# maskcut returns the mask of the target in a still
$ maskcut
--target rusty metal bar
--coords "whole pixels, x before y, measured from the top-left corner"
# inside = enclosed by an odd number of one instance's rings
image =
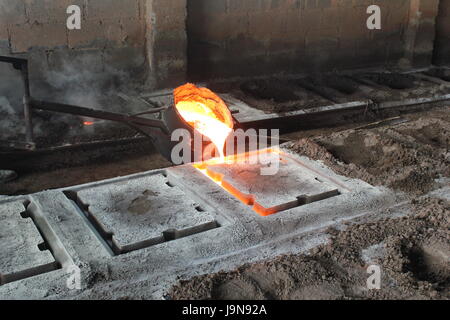
[[[61,113],[69,114],[119,122],[127,125],[148,136],[152,135],[159,136],[159,131],[154,129],[159,129],[162,135],[169,134],[169,130],[163,121],[159,120],[140,117],[138,115],[127,115],[88,108],[71,105],[52,102],[36,100],[31,97],[28,68],[28,61],[25,59],[4,56],[0,56],[0,62],[4,62],[12,64],[15,69],[21,71],[22,80],[24,87],[24,94],[23,101],[26,130],[26,142],[21,143],[15,142],[6,142],[1,144],[5,147],[32,150],[36,148],[33,142],[32,109],[38,109]],[[157,110],[158,112],[163,110]]]
[[[13,67],[18,70],[20,70],[20,66],[24,63],[28,62],[27,61],[26,59],[11,57],[4,56],[0,56],[0,62],[4,62],[13,64]]]
[[[52,102],[31,99],[30,105],[33,109],[37,109],[51,111],[55,112],[100,119],[114,121],[132,125],[137,126],[150,127],[157,128],[161,130],[165,133],[170,133],[163,121],[154,119],[149,119],[135,116],[131,116],[122,114],[82,107],[71,105]]]
[[[30,104],[31,97],[29,83],[28,63],[25,59],[25,62],[22,62],[20,70],[21,71],[22,79],[24,86],[23,106],[26,130],[26,141],[29,143],[33,143],[34,138],[32,118]]]
[[[0,56],[0,62],[4,62],[12,64],[15,69],[21,71],[22,80],[24,87],[23,106],[24,110],[24,114],[26,129],[26,141],[29,146],[34,146],[33,139],[34,141],[33,133],[32,120],[30,104],[31,95],[30,92],[29,80],[28,65],[28,60],[24,59],[12,57]]]
[[[31,142],[15,141],[4,140],[0,140],[0,148],[4,148],[20,150],[30,151],[35,149],[35,144]]]

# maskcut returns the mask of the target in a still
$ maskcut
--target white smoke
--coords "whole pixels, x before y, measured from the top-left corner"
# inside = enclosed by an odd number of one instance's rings
[[[18,135],[23,135],[25,130],[23,121],[21,120],[20,116],[17,112],[12,106],[7,98],[3,96],[0,96],[0,140],[18,139],[17,138]]]
[[[118,98],[118,93],[127,91],[127,95],[132,96],[140,92],[142,86],[133,77],[134,71],[145,70],[139,67],[139,61],[132,61],[133,57],[130,57],[131,65],[135,65],[135,70],[123,67],[119,68],[104,62],[110,58],[102,51],[95,51],[88,53],[78,53],[74,54],[65,52],[51,53],[52,64],[48,66],[42,61],[37,63],[31,58],[30,63],[30,72],[31,94],[36,99],[122,113],[130,113],[142,111],[142,108],[148,109],[148,105],[138,106]],[[20,72],[12,69],[11,65],[0,63],[0,97],[4,98],[0,104],[0,139],[23,140],[24,127],[22,97],[24,93]],[[80,124],[80,117],[58,113],[47,113],[35,113],[33,117],[34,132],[36,138],[44,138],[49,135],[58,136],[62,140],[77,135],[89,133],[81,126],[77,126],[77,118]],[[118,125],[112,122],[106,122],[94,128]],[[62,123],[68,124],[65,129]],[[38,69],[34,66],[42,64]],[[43,72],[36,72],[40,69]]]

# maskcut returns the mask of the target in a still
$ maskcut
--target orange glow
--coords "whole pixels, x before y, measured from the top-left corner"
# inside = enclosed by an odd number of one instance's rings
[[[223,159],[212,159],[205,162],[193,164],[193,167],[200,171],[206,176],[219,185],[229,193],[243,203],[252,207],[255,212],[262,216],[268,216],[275,213],[279,211],[279,208],[266,208],[257,203],[255,199],[254,195],[242,192],[226,181],[224,181],[224,175],[213,171],[208,169],[208,166],[223,163],[230,163],[243,161],[251,156],[257,155],[261,153],[270,153],[283,154],[277,149],[266,149],[264,150],[248,152],[243,154],[235,155],[228,156]]]
[[[92,121],[85,121],[84,120],[83,125],[88,126],[90,126],[94,124],[94,122]]]
[[[229,110],[223,100],[207,88],[199,88],[192,84],[188,83],[174,90],[174,100],[176,109],[180,116],[193,128],[211,140],[218,150],[220,157],[199,163],[192,164],[192,166],[201,172],[228,192],[245,204],[251,206],[253,210],[262,216],[270,215],[279,211],[278,208],[266,208],[257,203],[254,195],[242,192],[224,179],[224,175],[208,169],[208,166],[223,163],[229,164],[239,162],[244,163],[248,157],[264,153],[277,152],[276,150],[268,149],[259,151],[247,152],[243,154],[224,156],[224,147],[227,138],[232,131],[234,126],[233,119]]]
[[[220,159],[224,159],[224,148],[226,139],[233,129],[233,119],[229,110],[223,100],[207,88],[199,88],[189,83],[175,89],[174,96],[175,107],[182,118],[193,128],[194,128],[203,135],[209,138],[216,147],[220,155]]]

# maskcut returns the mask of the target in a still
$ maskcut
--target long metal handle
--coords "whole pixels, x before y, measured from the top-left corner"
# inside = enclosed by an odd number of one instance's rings
[[[31,108],[36,109],[45,110],[55,112],[75,115],[119,122],[127,124],[131,124],[137,126],[150,127],[157,128],[161,130],[165,133],[170,133],[163,121],[154,119],[149,119],[135,116],[131,116],[122,114],[88,108],[65,104],[32,99],[30,102]]]

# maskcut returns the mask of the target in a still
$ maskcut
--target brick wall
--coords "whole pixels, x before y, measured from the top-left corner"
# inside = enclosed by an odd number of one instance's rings
[[[437,12],[437,0],[247,0],[188,0],[189,74],[192,79],[202,79],[206,77],[221,77],[254,74],[267,74],[281,72],[310,72],[343,68],[368,67],[400,64],[419,65],[430,64],[434,33],[434,18]],[[382,12],[382,30],[371,31],[366,28],[367,7],[372,4],[380,5]],[[411,15],[413,2],[417,2],[420,15]],[[407,46],[411,46],[411,55],[405,54]]]
[[[439,13],[437,20],[437,27],[435,47],[434,56],[434,63],[438,65],[443,64],[450,65],[450,0],[440,0]]]
[[[117,85],[141,82],[147,78],[148,66],[145,51],[146,41],[145,0],[138,0],[0,0],[0,54],[24,57],[30,60],[30,72],[33,94],[45,96],[58,91],[101,90]],[[67,15],[66,8],[73,4],[80,6],[82,13],[81,30],[68,30],[66,26]]]
[[[422,67],[428,66],[432,63],[433,53],[436,31],[436,23],[439,7],[440,0],[411,0],[410,19],[410,29],[414,30],[412,39],[407,39],[405,40],[411,44],[406,46],[406,57],[410,59],[413,66]]]
[[[187,65],[187,54],[186,11],[186,0],[147,0],[147,7],[148,26],[147,41],[148,59],[150,63],[150,79],[152,87],[172,87],[180,85],[186,79]]]
[[[185,81],[186,75],[195,80],[216,77],[306,72],[361,67],[392,66],[423,66],[430,65],[439,0],[20,0],[0,0],[0,54],[23,56],[30,59],[31,77],[35,93],[68,92],[75,86],[81,91],[91,89],[101,90],[115,85],[146,84],[153,88],[175,86]],[[449,0],[440,0],[441,13],[438,20],[437,60],[448,57],[448,22]],[[66,9],[69,4],[78,4],[82,9],[82,31],[66,30],[65,23],[67,18]],[[371,4],[378,4],[382,10],[382,30],[371,31],[366,28],[367,8]],[[0,72],[7,73],[0,64]]]

